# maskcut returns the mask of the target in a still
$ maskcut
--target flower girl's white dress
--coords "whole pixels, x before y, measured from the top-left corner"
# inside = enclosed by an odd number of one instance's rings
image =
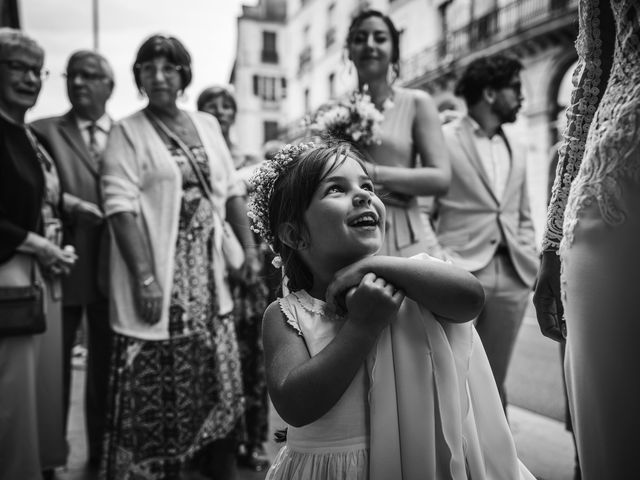
[[[308,425],[298,428],[288,426],[287,444],[280,450],[265,480],[388,480],[392,479],[415,480],[433,479],[514,480],[535,479],[519,461],[488,362],[479,338],[471,322],[460,324],[441,323],[428,311],[406,298],[395,322],[403,328],[385,329],[369,359],[359,371],[337,404],[323,417]],[[302,290],[288,295],[278,301],[288,323],[303,337],[311,356],[316,355],[334,338],[345,320],[325,304]],[[402,352],[391,351],[391,335],[401,335]]]

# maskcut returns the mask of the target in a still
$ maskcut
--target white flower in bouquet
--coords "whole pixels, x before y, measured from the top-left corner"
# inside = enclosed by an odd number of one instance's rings
[[[310,133],[321,136],[329,136],[350,141],[365,146],[380,143],[380,124],[384,119],[384,115],[373,103],[368,93],[355,91],[345,100],[337,101],[320,107],[307,123]],[[383,111],[391,106],[391,102],[385,102]]]

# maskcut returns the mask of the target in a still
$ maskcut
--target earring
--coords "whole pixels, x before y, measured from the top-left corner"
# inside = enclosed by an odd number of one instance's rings
[[[393,85],[393,83],[397,80],[399,76],[396,69],[395,69],[393,65],[387,71],[387,82],[389,85]]]

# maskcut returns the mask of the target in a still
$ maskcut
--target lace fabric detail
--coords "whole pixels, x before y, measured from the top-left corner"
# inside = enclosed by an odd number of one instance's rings
[[[325,302],[315,298],[310,295],[304,290],[300,290],[292,293],[279,300],[279,305],[282,312],[285,316],[287,322],[301,337],[303,334],[297,319],[294,314],[295,309],[291,307],[299,306],[311,316],[317,316],[333,320],[341,320],[344,318],[336,312]]]
[[[603,221],[612,226],[622,224],[626,218],[623,195],[622,181],[640,184],[640,157],[638,150],[640,135],[640,12],[634,0],[611,1],[611,6],[616,25],[616,40],[612,66],[606,89],[598,103],[597,88],[588,89],[589,78],[582,82],[582,90],[573,93],[579,95],[578,103],[588,116],[593,109],[592,121],[585,118],[580,127],[578,118],[570,118],[575,128],[568,127],[568,133],[564,143],[565,152],[561,152],[561,162],[555,182],[543,249],[557,249],[562,240],[561,249],[571,245],[581,209],[596,203]],[[581,34],[577,43],[579,55],[592,65],[591,72],[585,71],[580,75],[590,77],[603,74],[600,68],[601,42],[593,32],[601,27],[598,20],[599,10],[595,1],[583,1],[580,9],[588,15],[580,15]],[[583,129],[590,124],[587,132]]]
[[[547,222],[542,246],[542,250],[557,250],[562,238],[564,215],[571,185],[579,169],[584,152],[586,137],[600,98],[600,85],[603,71],[600,67],[601,43],[599,24],[599,11],[595,1],[582,1],[579,10],[579,33],[575,44],[579,59],[572,77],[573,90],[571,96],[570,105],[567,111],[567,125],[563,134],[563,140],[559,152],[559,159],[549,207],[547,214]]]

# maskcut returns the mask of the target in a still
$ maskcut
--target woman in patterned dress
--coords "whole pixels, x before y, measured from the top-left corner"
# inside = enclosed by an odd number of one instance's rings
[[[220,243],[223,222],[226,216],[245,247],[246,261],[251,266],[256,255],[233,163],[216,121],[209,114],[183,112],[175,102],[191,80],[191,57],[179,39],[156,34],[141,44],[132,70],[139,90],[148,97],[148,106],[114,125],[106,150],[102,181],[105,209],[113,235],[111,262],[111,323],[115,333],[111,380],[111,406],[102,467],[108,479],[153,479],[178,478],[186,472],[198,470],[217,479],[233,478],[235,472],[235,430],[243,412],[242,387],[238,349],[232,316],[233,304],[226,280],[226,267]]]

